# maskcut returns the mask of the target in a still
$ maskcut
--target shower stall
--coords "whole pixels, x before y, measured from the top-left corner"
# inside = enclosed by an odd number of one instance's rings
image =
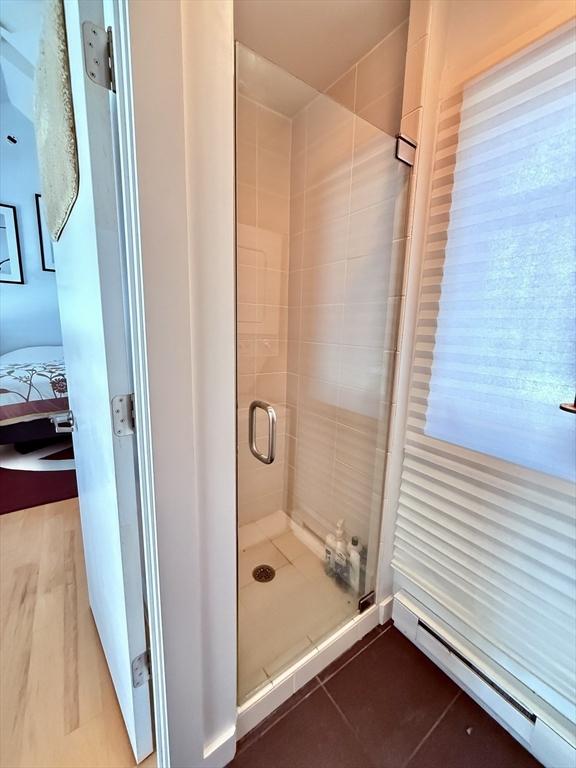
[[[241,704],[372,603],[381,538],[380,527],[404,260],[407,191],[410,168],[396,157],[396,137],[400,127],[407,20],[322,93],[238,42],[236,52],[237,337],[237,410],[239,583],[238,696]]]

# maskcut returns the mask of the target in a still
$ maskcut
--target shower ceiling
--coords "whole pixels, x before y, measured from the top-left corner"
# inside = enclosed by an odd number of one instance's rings
[[[410,0],[301,0],[235,0],[235,33],[236,39],[318,90],[323,92],[366,53],[408,17]]]
[[[317,91],[300,80],[292,76],[271,62],[257,55],[243,46],[239,46],[237,53],[237,81],[239,93],[273,110],[291,118],[304,107],[317,95]]]

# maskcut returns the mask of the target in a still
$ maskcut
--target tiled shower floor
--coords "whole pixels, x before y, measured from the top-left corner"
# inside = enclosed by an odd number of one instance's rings
[[[294,535],[283,512],[278,512],[256,522],[239,527],[239,631],[238,686],[240,703],[289,665],[305,654],[356,613],[357,598],[341,589],[333,580],[324,573],[323,561]],[[271,582],[257,583],[252,576],[253,569],[259,564],[267,564],[276,569],[276,576]]]

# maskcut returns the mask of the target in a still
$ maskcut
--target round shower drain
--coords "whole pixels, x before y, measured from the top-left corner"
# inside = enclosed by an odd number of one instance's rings
[[[262,564],[264,565],[259,565],[254,568],[252,574],[254,579],[258,582],[270,582],[275,576],[275,570],[271,565]]]

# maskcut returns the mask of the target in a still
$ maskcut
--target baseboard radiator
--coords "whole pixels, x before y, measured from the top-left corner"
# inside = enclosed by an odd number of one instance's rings
[[[574,768],[576,764],[576,727],[559,716],[521,684],[514,680],[499,666],[485,657],[437,616],[406,592],[402,591],[395,594],[392,614],[396,627],[464,690],[547,768]]]

